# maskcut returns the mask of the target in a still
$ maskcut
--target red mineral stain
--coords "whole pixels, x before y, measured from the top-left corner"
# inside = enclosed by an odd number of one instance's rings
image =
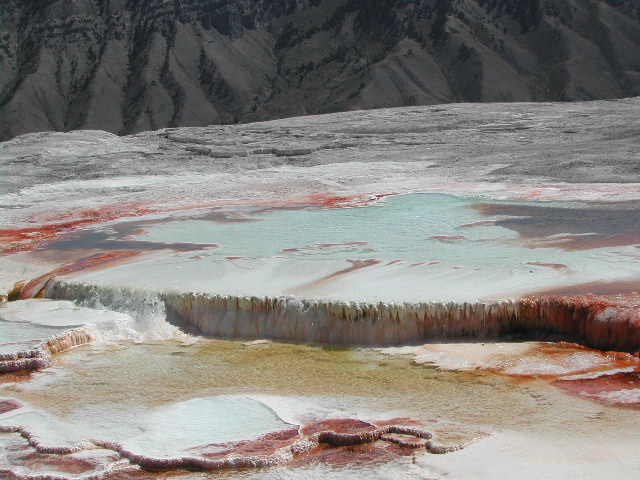
[[[201,210],[202,208],[219,206],[214,202],[206,204],[154,207],[134,203],[110,205],[94,209],[80,210],[70,210],[61,214],[53,214],[44,218],[40,216],[30,220],[38,226],[18,229],[6,229],[0,230],[0,255],[29,251],[33,250],[43,243],[51,240],[61,233],[66,233],[76,230],[81,227],[124,218],[137,217],[154,213],[170,212],[192,210]],[[220,222],[242,222],[253,221],[253,219],[239,218],[222,213],[215,213],[210,220]],[[143,229],[131,230],[130,235],[140,235],[144,233]],[[155,220],[150,223],[161,223],[161,220]]]
[[[109,470],[109,474],[108,476],[109,480],[157,480],[160,478],[180,478],[185,472],[171,472],[160,476],[157,472],[150,472],[142,469],[136,465],[134,466],[126,464],[121,464],[113,467]]]
[[[587,235],[563,235],[529,241],[525,245],[530,248],[558,248],[570,251],[576,251],[593,249],[611,247],[625,246],[640,243],[640,234],[623,234],[615,235],[593,234]]]
[[[311,435],[318,432],[330,430],[339,433],[358,433],[375,430],[375,425],[356,419],[330,419],[310,424],[305,426],[301,429],[301,433],[305,435]]]
[[[70,210],[66,212],[53,214],[30,219],[38,226],[15,229],[0,229],[0,255],[31,251],[43,243],[51,240],[61,233],[68,233],[81,227],[128,217],[136,217],[153,213],[195,210],[206,208],[218,208],[224,205],[220,202],[209,202],[205,204],[189,205],[167,205],[156,207],[135,203],[109,205],[98,208],[81,210]],[[310,207],[331,208],[340,208],[370,205],[387,196],[396,195],[392,193],[369,195],[340,196],[328,193],[323,193],[294,198],[283,202],[260,202],[238,201],[236,205],[264,205],[267,210],[276,210],[297,209]],[[244,217],[244,213],[215,211],[198,217],[215,222],[224,223],[253,222],[256,218]],[[131,231],[130,235],[142,235],[143,229]],[[361,245],[359,241],[352,245]]]
[[[44,470],[54,471],[72,474],[81,474],[91,470],[95,469],[97,465],[89,461],[72,457],[64,456],[57,456],[54,458],[34,452],[31,453],[21,456],[19,460],[22,465],[27,467],[31,470],[37,471]]]
[[[222,447],[225,449],[214,453],[202,453],[204,457],[212,458],[229,455],[238,456],[269,455],[281,448],[290,445],[296,440],[300,438],[298,427],[291,428],[266,434],[256,439],[236,442],[232,442],[223,445],[219,444],[213,444],[209,446]],[[206,446],[201,449],[207,450]]]
[[[556,296],[535,296],[523,298],[518,303],[517,324],[529,331],[538,329],[582,339],[590,346],[598,349],[631,352],[640,351],[640,294]],[[511,329],[518,325],[510,325]]]
[[[292,253],[301,252],[305,250],[314,249],[330,249],[340,247],[355,247],[369,244],[368,242],[360,241],[356,241],[354,242],[334,243],[330,243],[307,245],[302,248],[286,248],[281,250],[281,253]],[[373,249],[367,249],[366,251],[373,251]],[[357,248],[351,248],[351,250],[357,250]]]
[[[272,454],[278,449],[289,445],[299,438],[297,431],[295,429],[291,435],[288,431],[283,434],[275,435],[274,434],[265,436],[253,441],[240,443],[234,447],[231,453],[233,455],[251,456],[256,455],[268,455]]]
[[[334,467],[361,468],[366,465],[384,463],[401,456],[410,455],[417,448],[425,448],[425,441],[431,438],[431,433],[421,428],[422,424],[407,418],[403,418],[379,428],[372,424],[358,419],[329,419],[308,424],[301,428],[293,426],[285,430],[269,433],[257,439],[223,444],[212,444],[193,449],[214,466],[222,462],[234,461],[234,465],[243,465],[254,468],[287,463],[295,467],[320,463]],[[161,469],[166,470],[177,463],[184,464],[179,458],[177,461],[159,462]],[[201,466],[202,462],[196,459],[192,462],[187,458],[188,463]],[[140,458],[132,459],[141,466]],[[206,452],[213,447],[215,452]]]
[[[553,343],[546,343],[533,348],[533,355],[529,354],[522,357],[524,363],[529,358],[534,364],[535,373],[526,373],[526,366],[524,366],[523,373],[507,373],[503,370],[491,368],[487,370],[496,374],[523,379],[538,378],[542,377],[551,380],[557,380],[572,375],[592,374],[595,376],[599,374],[604,375],[611,370],[633,368],[640,365],[640,361],[631,354],[624,352],[595,350],[573,342],[560,341]],[[555,372],[553,368],[548,371],[540,371],[537,367],[541,359],[549,367],[558,367]],[[577,355],[582,355],[583,361],[580,365],[572,362]]]
[[[525,263],[528,265],[537,266],[549,268],[561,271],[565,271],[569,269],[568,265],[553,263],[546,263],[534,261],[529,261]]]
[[[314,204],[320,206],[324,208],[344,208],[344,207],[356,205],[362,201],[361,197],[357,196],[334,196],[328,195],[318,194],[310,197],[309,196],[310,204]]]
[[[425,440],[431,438],[431,434],[420,427],[422,424],[403,417],[394,426],[390,423],[379,428],[372,424],[358,419],[329,419],[308,424],[301,428],[294,426],[287,429],[270,433],[253,440],[207,445],[192,449],[214,469],[223,462],[233,461],[233,466],[226,466],[223,468],[257,468],[287,463],[295,467],[320,463],[334,467],[360,468],[372,464],[378,464],[390,461],[400,456],[411,455],[415,448],[426,447]],[[186,462],[182,459],[172,460],[165,462],[151,459],[151,463],[163,470],[175,469],[177,464],[184,466]],[[195,456],[186,458],[187,464],[207,469]],[[126,457],[140,465],[148,464],[146,459]],[[206,451],[215,447],[215,453]]]
[[[307,207],[336,208],[344,208],[366,206],[375,203],[381,199],[390,196],[396,195],[396,193],[375,194],[375,195],[364,194],[349,196],[341,196],[328,193],[317,193],[291,199],[286,204],[291,207]]]
[[[391,261],[386,264],[387,266],[400,263],[404,261],[400,259],[396,259]]]
[[[144,235],[147,233],[147,229],[143,228],[137,228],[136,230],[130,231],[127,237],[124,238],[126,239],[130,239],[130,237],[141,236],[139,235]]]
[[[434,419],[428,420],[417,420],[407,417],[397,417],[392,419],[380,421],[376,421],[374,425],[379,426],[392,425],[411,426],[420,427],[424,426],[428,424],[431,426],[439,421]]]
[[[468,228],[480,226],[495,226],[496,222],[492,220],[486,220],[482,221],[478,221],[470,223],[459,225],[459,228]]]
[[[292,464],[295,466],[304,466],[318,464],[325,465],[337,470],[342,469],[352,469],[359,468],[363,469],[363,478],[366,478],[367,467],[382,465],[397,460],[399,456],[411,455],[414,451],[399,447],[385,442],[365,445],[358,445],[349,447],[333,448],[324,446],[305,456],[298,459]]]
[[[21,370],[23,371],[2,373],[0,376],[0,385],[8,384],[12,384],[26,382],[30,381],[32,377],[32,371],[27,371]]]
[[[640,280],[635,280],[631,281],[599,282],[592,282],[562,287],[557,287],[536,292],[534,296],[565,296],[588,295],[607,295],[630,294],[638,294],[640,291]]]
[[[18,229],[0,229],[0,254],[9,254],[27,251],[31,251],[44,242],[50,240],[59,234],[72,231],[82,226],[114,220],[118,218],[140,216],[145,214],[158,212],[159,210],[136,204],[128,204],[124,205],[114,205],[93,209],[74,211],[70,211],[64,214],[58,214],[42,221],[45,225]]]
[[[0,414],[3,414],[8,412],[22,407],[22,404],[14,400],[0,400]]]
[[[247,257],[237,256],[226,256],[225,259],[230,260],[238,260],[246,258]]]
[[[333,273],[314,281],[306,283],[298,287],[298,289],[302,289],[310,287],[314,287],[322,284],[337,277],[362,269],[381,263],[381,260],[371,259],[366,259],[362,260],[358,259],[347,259],[347,262],[351,263],[352,266],[339,271]]]
[[[334,243],[317,244],[316,246],[319,248],[328,248],[344,246],[351,246],[366,245],[369,243],[367,242],[362,241],[358,241],[356,242]]]
[[[571,380],[571,379],[558,380],[552,383],[553,385],[563,389],[576,395],[588,398],[611,405],[636,408],[640,408],[640,370],[633,372],[621,372],[610,375],[604,375],[596,378],[580,379]]]
[[[335,273],[334,275],[337,275],[347,273],[361,269],[381,263],[380,260],[372,259],[366,259],[362,260],[354,259],[348,259],[347,262],[351,263],[353,266]]]
[[[35,298],[39,296],[50,281],[56,277],[75,272],[99,267],[103,267],[108,264],[112,264],[124,261],[140,254],[140,252],[114,252],[105,254],[92,256],[83,258],[73,263],[59,267],[45,274],[30,281],[21,287],[17,299],[21,299]]]
[[[334,466],[353,466],[357,468],[374,463],[388,462],[400,455],[410,454],[415,448],[426,447],[431,453],[446,453],[464,448],[460,445],[448,446],[428,444],[423,441],[433,438],[431,433],[418,427],[401,425],[388,425],[378,428],[372,424],[356,419],[331,419],[307,425],[301,433],[296,426],[270,433],[254,440],[204,445],[190,449],[194,454],[182,454],[178,457],[160,458],[137,454],[127,450],[120,444],[111,441],[91,440],[97,447],[113,451],[112,460],[125,459],[139,468],[131,469],[123,467],[123,462],[109,470],[109,478],[139,478],[134,474],[141,471],[154,472],[163,472],[162,477],[178,475],[185,470],[210,471],[265,468],[287,464],[296,466],[320,462]],[[52,470],[82,473],[95,466],[88,461],[66,456],[62,462],[57,457],[43,456],[42,452],[64,455],[76,451],[75,447],[65,447],[45,448],[31,441],[32,433],[23,427],[10,427],[7,431],[20,433],[37,452],[28,452],[19,462],[37,470],[40,464],[51,461]],[[124,476],[111,474],[117,470],[123,472]],[[216,452],[206,452],[213,447]],[[418,440],[412,443],[410,437]]]

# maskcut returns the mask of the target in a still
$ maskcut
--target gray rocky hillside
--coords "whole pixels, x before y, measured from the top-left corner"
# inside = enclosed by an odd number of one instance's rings
[[[634,0],[77,0],[0,0],[0,140],[32,131],[94,129],[123,134],[164,127],[233,123],[315,113],[447,102],[573,100],[616,98],[640,94],[640,2]]]

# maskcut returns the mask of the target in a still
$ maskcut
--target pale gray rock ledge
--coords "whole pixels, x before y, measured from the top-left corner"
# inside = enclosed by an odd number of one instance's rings
[[[101,131],[46,132],[24,135],[0,144],[0,163],[3,174],[3,188],[0,197],[0,228],[15,228],[44,223],[51,214],[123,204],[186,207],[214,202],[266,201],[317,193],[344,195],[375,193],[398,193],[459,186],[459,191],[478,192],[467,186],[480,182],[490,190],[492,185],[550,185],[584,183],[616,184],[627,193],[614,199],[627,199],[639,190],[632,183],[640,183],[640,97],[620,100],[566,103],[455,104],[423,107],[410,107],[310,116],[241,125],[167,129],[121,137]],[[607,185],[609,194],[618,187]]]

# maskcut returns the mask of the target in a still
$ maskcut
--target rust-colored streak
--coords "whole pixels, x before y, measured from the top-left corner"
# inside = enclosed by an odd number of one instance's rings
[[[593,249],[611,247],[627,246],[629,245],[640,244],[640,233],[627,233],[614,235],[602,234],[574,235],[565,235],[555,236],[551,238],[545,238],[530,240],[524,245],[530,248],[560,248],[569,251],[576,251]]]
[[[14,410],[22,407],[22,404],[14,400],[8,399],[4,400],[0,400],[0,414],[3,414]]]
[[[323,281],[329,280],[339,276],[343,275],[362,269],[379,264],[382,261],[374,259],[366,259],[362,260],[358,259],[347,259],[347,262],[351,263],[352,266],[342,270],[335,272],[320,279],[311,283],[317,284]]]
[[[368,431],[373,431],[376,427],[372,424],[356,419],[329,419],[308,425],[301,429],[301,433],[305,435],[311,435],[318,432],[329,430],[339,433],[360,433]]]
[[[396,461],[402,456],[408,456],[413,454],[413,450],[405,449],[389,443],[385,442],[383,443],[378,443],[337,448],[323,446],[317,449],[311,454],[297,459],[293,465],[300,467],[310,466],[320,464],[325,465],[337,471],[358,467],[363,470],[362,474],[362,478],[367,478],[366,473],[370,468]]]
[[[496,222],[497,221],[491,220],[485,220],[483,221],[478,221],[470,223],[459,225],[459,228],[469,228],[481,226],[495,226]]]
[[[46,220],[46,224],[35,227],[16,229],[6,229],[0,230],[0,255],[29,251],[33,250],[43,243],[52,239],[61,233],[73,231],[80,227],[127,217],[141,216],[145,214],[158,212],[160,210],[136,204],[106,206],[101,208],[76,211],[72,211],[50,217]]]
[[[358,419],[329,419],[309,424],[301,428],[294,426],[287,429],[266,434],[256,439],[229,443],[205,445],[191,449],[199,457],[186,457],[162,460],[148,458],[125,451],[120,446],[104,442],[103,447],[114,449],[137,464],[146,467],[152,467],[159,470],[174,470],[180,468],[188,468],[202,470],[216,470],[234,468],[261,468],[289,463],[297,467],[303,465],[321,462],[334,467],[348,466],[361,468],[367,465],[388,462],[399,456],[410,455],[417,448],[427,449],[432,452],[443,453],[456,450],[465,446],[452,448],[426,443],[433,435],[422,428],[420,423],[407,418],[394,425],[388,422],[379,427]],[[392,435],[406,438],[396,439]],[[216,452],[208,452],[212,447]]]
[[[0,255],[32,251],[60,234],[74,231],[81,227],[128,217],[136,217],[153,213],[194,210],[205,208],[217,208],[222,206],[215,202],[210,202],[206,204],[152,207],[136,203],[109,205],[93,209],[71,210],[61,214],[50,214],[45,219],[41,216],[30,220],[38,226],[15,229],[0,229]],[[375,195],[338,196],[331,194],[314,194],[277,202],[262,202],[265,208],[260,211],[299,209],[312,207],[321,208],[344,208],[371,205],[385,197],[395,195],[395,192]],[[219,223],[241,223],[258,221],[259,219],[247,217],[242,212],[213,211],[203,215],[199,214],[194,217]],[[144,233],[141,229],[129,231],[130,236]],[[364,245],[360,241],[346,244],[349,245]],[[246,205],[250,203],[238,201],[238,205]],[[252,202],[251,205],[260,205],[261,202]]]
[[[568,265],[563,264],[551,263],[546,263],[534,261],[533,261],[526,262],[527,265],[545,267],[545,268],[549,268],[560,271],[565,271],[569,269]]]
[[[311,288],[321,285],[337,277],[362,269],[379,264],[382,261],[374,259],[347,259],[347,262],[351,263],[351,267],[349,267],[325,276],[317,280],[312,281],[299,286],[295,290]]]
[[[236,456],[269,455],[274,454],[277,450],[290,445],[296,440],[300,438],[298,427],[294,426],[284,430],[268,433],[253,440],[246,440],[235,442],[231,442],[224,444],[212,444],[200,447],[196,450],[203,450],[202,456],[206,458],[214,458],[231,455]],[[215,453],[211,453],[206,451],[209,447],[216,447]],[[223,450],[219,449],[223,446]]]
[[[33,471],[48,470],[53,470],[57,472],[62,472],[70,474],[81,474],[97,468],[97,464],[93,463],[92,461],[68,456],[58,456],[44,455],[37,452],[31,452],[20,455],[20,461],[22,465]]]
[[[352,266],[334,273],[328,276],[327,278],[331,278],[342,275],[365,268],[379,264],[382,261],[374,259],[366,259],[362,260],[358,259],[347,259],[347,262],[351,263]]]
[[[631,281],[599,282],[592,282],[562,287],[555,287],[535,292],[531,296],[565,296],[588,295],[609,295],[632,294],[636,294],[640,293],[640,280],[635,280]]]
[[[558,380],[552,383],[553,385],[580,396],[590,398],[610,405],[637,408],[640,408],[640,370],[633,372],[621,372],[610,375],[603,375],[597,378],[573,379]]]
[[[336,466],[347,464],[361,466],[374,462],[384,462],[394,457],[390,454],[406,454],[417,448],[424,448],[431,453],[445,454],[465,448],[468,443],[457,445],[441,445],[431,441],[433,434],[420,428],[398,425],[389,425],[378,428],[357,420],[328,420],[324,425],[335,423],[339,427],[347,423],[347,431],[356,423],[356,432],[346,432],[308,427],[317,433],[309,435],[300,434],[295,427],[283,432],[278,432],[261,437],[258,441],[238,442],[226,444],[216,444],[190,449],[200,451],[212,446],[224,450],[209,454],[205,451],[195,455],[189,454],[174,458],[164,458],[150,457],[128,451],[120,444],[108,441],[92,440],[93,444],[101,448],[114,451],[122,458],[126,459],[144,469],[158,471],[196,470],[213,471],[252,468],[265,468],[288,464],[299,465],[311,458],[313,462],[321,462]],[[63,447],[43,447],[33,439],[33,434],[25,428],[16,426],[0,427],[2,431],[19,434],[29,442],[30,446],[40,453],[74,453],[83,449],[83,446]],[[416,439],[407,441],[391,438],[390,435]],[[324,455],[332,451],[328,458],[335,461],[326,462]],[[367,425],[366,429],[357,428],[361,424]]]
[[[387,420],[378,420],[375,422],[376,426],[395,425],[408,426],[423,427],[427,424],[434,424],[438,422],[438,421],[434,419],[430,420],[420,420],[420,421],[407,417],[398,417]]]
[[[342,196],[329,193],[318,193],[295,198],[288,201],[287,205],[293,207],[317,207],[330,209],[331,208],[343,208],[365,206],[375,203],[386,197],[396,195],[396,193],[388,193],[371,195],[367,194],[363,194],[350,196]]]
[[[255,455],[268,455],[273,453],[284,446],[289,445],[299,438],[299,434],[297,426],[292,428],[267,434],[256,440],[239,442],[235,445],[232,451],[233,455],[242,455],[246,456]]]
[[[132,237],[144,235],[148,233],[148,229],[140,227],[129,232],[127,236],[123,239],[126,240],[130,240],[133,238]]]
[[[353,241],[355,242],[333,243],[326,243],[320,244],[306,245],[300,248],[285,248],[281,250],[281,253],[297,253],[306,251],[310,251],[320,249],[320,250],[340,248],[341,247],[348,247],[349,250],[357,250],[356,246],[357,247],[361,246],[368,245],[368,242],[362,241]],[[375,251],[372,249],[366,249],[365,251]]]
[[[17,299],[21,299],[35,298],[39,296],[50,281],[56,277],[75,272],[99,267],[103,267],[108,264],[110,265],[137,256],[141,252],[113,252],[99,255],[94,255],[80,259],[73,263],[59,267],[26,283],[20,290]]]
[[[401,263],[405,260],[398,259],[394,259],[396,260],[389,261],[386,265],[388,266],[400,263]]]
[[[329,248],[345,246],[352,246],[367,245],[368,243],[369,242],[361,241],[354,241],[356,242],[335,243],[330,243],[320,244],[314,245],[320,248]]]
[[[322,194],[315,194],[307,197],[307,205],[319,206],[325,208],[342,208],[356,204],[361,200],[359,196],[338,196]]]
[[[640,294],[634,294],[602,295],[549,296],[523,298],[519,303],[518,317],[522,323],[522,327],[530,331],[539,328],[543,330],[583,339],[592,347],[608,350],[613,349],[628,352],[640,352]],[[510,325],[512,329],[518,325]]]

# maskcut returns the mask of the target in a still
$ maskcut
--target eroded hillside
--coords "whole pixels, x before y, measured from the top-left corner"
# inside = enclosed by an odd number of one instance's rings
[[[1,5],[0,68],[0,140],[23,133],[48,130],[99,129],[122,134],[170,126],[192,126],[269,119],[301,114],[462,101],[578,100],[632,96],[640,93],[640,8],[634,0],[330,0],[192,0],[180,1],[158,0],[4,0]]]

